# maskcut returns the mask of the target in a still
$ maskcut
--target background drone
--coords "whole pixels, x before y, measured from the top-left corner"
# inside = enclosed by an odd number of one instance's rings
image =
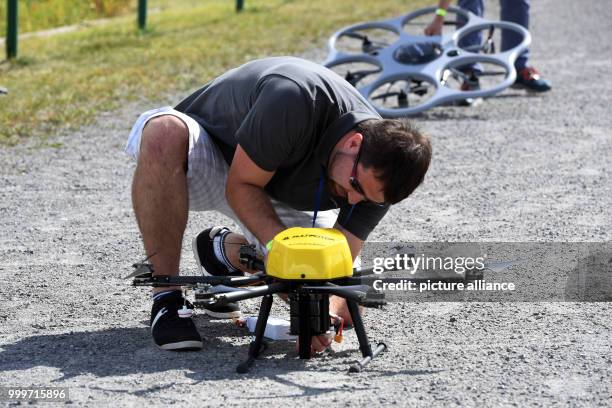
[[[438,105],[469,98],[487,97],[496,94],[514,83],[516,76],[514,61],[529,46],[531,39],[529,32],[518,24],[502,21],[490,21],[458,8],[450,6],[442,35],[436,36],[425,36],[422,31],[432,21],[436,8],[428,7],[403,16],[383,20],[356,24],[342,29],[331,36],[328,42],[329,53],[324,65],[338,73],[359,90],[383,117],[394,118],[413,115]],[[500,52],[500,37],[503,29],[519,32],[523,39],[519,45],[504,52]],[[478,63],[483,72],[476,73],[481,89],[464,91],[460,89],[463,82],[472,79],[464,72],[466,65]],[[462,41],[466,36],[481,31],[483,42],[473,47],[462,46]]]

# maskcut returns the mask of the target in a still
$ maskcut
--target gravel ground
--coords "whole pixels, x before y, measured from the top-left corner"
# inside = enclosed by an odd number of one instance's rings
[[[0,149],[0,282],[0,385],[69,387],[72,405],[233,405],[244,406],[324,404],[434,406],[462,405],[473,406],[609,406],[611,399],[610,303],[531,302],[525,303],[392,303],[384,310],[369,311],[364,320],[372,340],[385,339],[391,347],[363,373],[348,376],[345,368],[358,357],[357,342],[353,333],[330,355],[301,362],[290,344],[274,344],[248,375],[235,375],[235,364],[246,354],[249,339],[242,330],[226,322],[197,317],[196,323],[207,342],[202,352],[176,354],[157,350],[151,342],[148,325],[150,301],[146,290],[131,288],[122,278],[143,252],[131,209],[129,187],[134,166],[121,151],[129,129],[138,112],[180,98],[176,95],[164,101],[148,101],[126,107],[122,112],[102,113],[96,125],[52,138],[51,143]],[[475,108],[436,108],[415,119],[433,138],[435,156],[426,183],[410,199],[394,208],[370,238],[383,241],[610,241],[612,237],[612,118],[612,90],[611,65],[612,10],[600,1],[545,0],[533,2],[532,31],[534,41],[532,61],[555,85],[552,93],[535,97],[511,89]],[[189,222],[182,268],[184,272],[194,272],[188,241],[201,228],[230,221],[214,214],[193,214]],[[488,17],[496,17],[496,2],[489,2]],[[246,302],[246,313],[256,313],[256,304]],[[272,311],[282,316],[287,311],[277,304]],[[321,49],[307,56],[321,61]]]

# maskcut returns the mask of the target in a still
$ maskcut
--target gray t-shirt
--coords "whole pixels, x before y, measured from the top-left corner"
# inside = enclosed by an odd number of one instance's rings
[[[318,64],[294,57],[274,57],[254,61],[229,71],[207,84],[179,103],[175,109],[192,117],[209,133],[230,164],[238,143],[261,169],[277,172],[264,188],[270,196],[298,210],[314,210],[318,187],[321,179],[325,174],[331,152],[338,141],[358,123],[368,119],[380,119],[379,115],[351,85],[332,71]],[[320,210],[340,208],[338,223],[364,241],[388,210],[365,202],[357,204],[348,218],[351,205],[343,198],[331,196],[325,187],[321,199]]]

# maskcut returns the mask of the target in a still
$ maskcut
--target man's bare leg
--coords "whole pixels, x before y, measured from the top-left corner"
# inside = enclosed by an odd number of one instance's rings
[[[248,242],[245,237],[241,234],[230,232],[226,237],[224,242],[224,246],[225,252],[230,262],[236,269],[240,269],[244,272],[254,273],[255,271],[247,270],[244,266],[240,264],[239,259],[239,250],[242,245],[248,245]]]
[[[143,130],[140,150],[132,186],[132,197],[133,207],[142,237],[146,253],[151,259],[156,275],[165,275],[174,276],[178,275],[183,235],[186,227],[188,215],[187,168],[188,138],[188,127],[178,118],[169,114],[151,119]],[[155,288],[154,292],[171,289],[172,288]]]

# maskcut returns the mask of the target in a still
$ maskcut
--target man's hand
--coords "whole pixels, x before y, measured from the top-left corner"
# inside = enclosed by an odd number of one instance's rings
[[[331,333],[329,334],[325,334],[312,337],[311,344],[311,355],[324,351],[331,346],[333,339],[333,334]]]
[[[311,357],[318,353],[322,352],[329,348],[333,342],[334,334],[329,332],[328,334],[324,334],[316,336],[312,336],[311,340],[311,344],[310,355]],[[296,351],[299,351],[299,339],[296,345]]]
[[[330,317],[332,321],[333,327],[340,327],[339,331],[333,332],[311,337],[311,343],[310,356],[312,357],[314,354],[322,352],[330,348],[333,341],[336,335],[340,335],[340,339],[336,340],[341,343],[342,339],[342,327],[344,326],[344,322],[343,318],[330,312]],[[299,339],[296,346],[296,351],[299,351]]]
[[[444,21],[444,17],[436,15],[432,22],[426,27],[424,31],[425,35],[430,36],[439,35],[442,33],[442,29]]]

